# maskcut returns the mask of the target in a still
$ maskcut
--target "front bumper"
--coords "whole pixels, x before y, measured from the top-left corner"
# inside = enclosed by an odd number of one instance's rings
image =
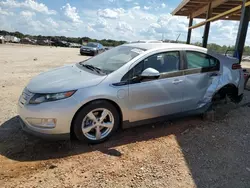
[[[83,54],[95,54],[95,51],[91,50],[80,50],[80,53]]]
[[[79,103],[72,97],[69,98],[51,102],[47,102],[35,105],[27,104],[22,104],[19,99],[18,108],[18,113],[20,117],[22,126],[25,131],[37,136],[45,138],[64,139],[62,138],[69,139],[70,137],[70,129],[72,120],[76,112],[79,108]],[[52,124],[48,122],[47,124],[42,120],[51,120],[55,120],[55,126],[49,126]],[[42,123],[36,123],[36,120],[39,121],[41,120]]]
[[[29,126],[20,116],[19,119],[22,129],[29,134],[48,140],[69,140],[70,138],[70,133],[60,134],[49,134],[43,133],[36,131],[33,130],[29,128]]]

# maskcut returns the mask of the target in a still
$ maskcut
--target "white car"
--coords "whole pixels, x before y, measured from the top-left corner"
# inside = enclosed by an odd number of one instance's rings
[[[209,108],[214,100],[228,96],[235,102],[239,102],[243,97],[244,83],[243,72],[238,60],[207,51],[207,49],[190,45],[165,43],[135,43],[118,46],[85,61],[51,70],[34,77],[24,90],[19,100],[18,109],[24,129],[34,134],[53,137],[68,137],[74,133],[78,139],[93,143],[98,143],[107,139],[120,127],[128,127],[151,122],[174,115],[189,114],[202,114]]]

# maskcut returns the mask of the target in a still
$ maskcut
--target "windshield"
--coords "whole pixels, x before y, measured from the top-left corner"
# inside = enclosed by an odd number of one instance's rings
[[[97,47],[97,44],[93,43],[87,43],[87,46],[90,47]]]
[[[144,49],[140,49],[135,47],[125,46],[118,46],[96,56],[83,62],[80,62],[80,64],[90,65],[98,68],[108,73],[112,72],[118,69],[125,64],[137,56],[144,51],[146,51]]]

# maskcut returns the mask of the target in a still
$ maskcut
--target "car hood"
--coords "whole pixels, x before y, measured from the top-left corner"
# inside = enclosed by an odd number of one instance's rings
[[[86,71],[85,70],[78,67],[76,67],[81,65],[65,65],[67,66],[60,67],[40,74],[32,79],[27,86],[27,88],[30,92],[37,93],[54,93],[68,91],[97,85],[101,82],[106,78],[106,75],[97,75],[97,74]]]

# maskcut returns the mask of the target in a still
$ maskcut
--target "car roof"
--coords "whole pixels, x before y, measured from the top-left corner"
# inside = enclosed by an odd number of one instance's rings
[[[207,49],[205,48],[200,47],[192,45],[176,43],[132,43],[130,44],[125,44],[125,46],[129,46],[137,48],[140,48],[148,50],[155,49],[163,49],[161,48],[169,49],[173,48],[177,49],[176,48],[188,50],[196,50],[200,51],[207,52]]]
[[[162,41],[158,40],[139,40],[137,41],[132,41],[128,43],[164,43]]]

